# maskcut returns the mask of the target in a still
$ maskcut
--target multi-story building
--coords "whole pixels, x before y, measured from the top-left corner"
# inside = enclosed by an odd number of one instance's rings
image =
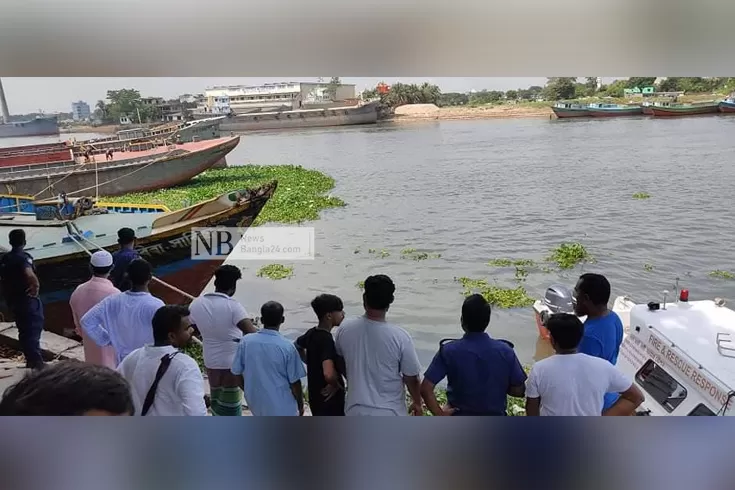
[[[71,104],[72,108],[72,119],[75,121],[80,121],[89,120],[91,116],[90,106],[86,102],[82,101],[78,101]]]
[[[211,112],[217,101],[227,100],[232,111],[236,113],[244,113],[254,110],[283,109],[295,109],[327,105],[355,98],[355,84],[341,84],[336,87],[336,93],[332,94],[329,83],[311,82],[281,82],[255,86],[220,86],[208,88],[205,93],[206,100],[200,110],[204,112]]]

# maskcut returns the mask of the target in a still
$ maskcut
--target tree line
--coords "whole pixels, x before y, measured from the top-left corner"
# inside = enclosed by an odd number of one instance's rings
[[[442,93],[438,86],[426,83],[420,85],[397,83],[391,86],[388,92],[381,94],[377,88],[363,91],[362,96],[364,100],[378,99],[385,108],[391,109],[404,104],[435,104],[440,107],[445,106],[480,105],[511,101],[521,102],[566,100],[588,97],[624,97],[624,89],[641,88],[655,86],[658,92],[708,93],[735,90],[735,78],[695,77],[669,77],[655,84],[656,77],[634,77],[616,80],[609,84],[598,86],[597,77],[575,77],[550,77],[544,87],[532,86],[525,89],[513,89],[505,91],[485,90],[468,93]]]
[[[98,100],[95,106],[94,114],[96,118],[105,123],[117,124],[122,116],[127,116],[133,121],[137,122],[139,117],[142,123],[158,122],[162,120],[162,115],[160,107],[149,104],[144,104],[139,91],[135,89],[121,89],[117,90],[108,90],[106,96],[106,100]],[[173,100],[170,104],[179,106],[186,120],[192,110],[197,105],[193,103],[181,103],[177,100]]]

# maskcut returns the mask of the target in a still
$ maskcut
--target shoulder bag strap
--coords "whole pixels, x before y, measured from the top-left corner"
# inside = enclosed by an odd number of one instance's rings
[[[179,353],[178,351],[170,354],[167,354],[161,358],[161,362],[158,369],[154,380],[145,398],[141,413],[141,416],[146,416],[154,401],[157,388],[160,381],[168,369],[174,356]]]

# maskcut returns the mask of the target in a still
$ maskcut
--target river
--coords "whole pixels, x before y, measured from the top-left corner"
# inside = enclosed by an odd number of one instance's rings
[[[563,241],[581,241],[598,261],[565,273],[532,272],[524,283],[531,296],[541,296],[547,286],[559,282],[572,286],[582,271],[603,272],[611,281],[614,295],[627,294],[638,302],[661,301],[664,288],[672,291],[676,276],[690,292],[690,299],[735,298],[735,282],[709,277],[710,270],[735,270],[732,194],[735,184],[735,117],[705,117],[664,120],[641,118],[578,121],[520,120],[453,121],[270,133],[249,133],[228,157],[229,164],[294,164],[323,171],[337,179],[333,193],[346,201],[347,207],[327,210],[315,224],[317,257],[313,262],[295,262],[293,278],[276,282],[254,276],[261,263],[247,266],[237,296],[254,316],[263,302],[274,298],[286,307],[286,333],[291,337],[314,323],[309,301],[317,294],[328,291],[344,298],[347,315],[361,314],[361,292],[355,284],[370,274],[388,273],[397,285],[396,300],[390,311],[391,320],[410,330],[424,365],[428,363],[442,338],[460,336],[461,288],[454,277],[485,278],[511,288],[514,284],[513,270],[488,267],[490,258],[528,258],[540,260]],[[515,310],[494,309],[489,330],[492,335],[513,341],[523,363],[549,351],[538,339],[531,308]],[[402,259],[399,251],[408,247],[442,255],[440,259],[417,261]],[[382,259],[366,251],[386,249],[391,255]],[[651,199],[633,200],[635,192],[648,192]],[[39,143],[40,139],[24,139],[23,144]]]

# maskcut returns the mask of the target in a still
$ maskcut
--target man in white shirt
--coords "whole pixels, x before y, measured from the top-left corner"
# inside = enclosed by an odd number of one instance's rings
[[[149,263],[143,259],[136,259],[129,264],[127,271],[128,277],[132,284],[131,290],[107,297],[93,307],[82,317],[80,322],[81,328],[91,340],[101,347],[112,345],[116,353],[117,366],[132,351],[154,341],[151,326],[151,320],[158,309],[164,305],[163,301],[151,295],[148,289],[149,282],[152,278],[152,269]]]
[[[375,275],[365,279],[363,299],[365,315],[345,321],[335,332],[336,353],[343,357],[346,369],[347,387],[345,407],[345,415],[407,416],[404,385],[408,388],[412,401],[410,411],[412,415],[423,415],[419,374],[421,368],[413,342],[409,334],[403,329],[386,321],[386,314],[394,299],[395,286],[390,278],[384,275]]]
[[[207,416],[207,410],[204,398],[204,381],[199,367],[194,359],[179,350],[187,345],[191,338],[191,332],[188,309],[183,306],[162,306],[154,315],[152,321],[153,345],[147,345],[132,352],[119,365],[118,370],[130,385],[136,414],[156,416]]]
[[[257,332],[253,325],[246,310],[233,296],[236,291],[236,283],[243,276],[237,267],[230,265],[223,265],[215,271],[215,292],[204,294],[190,304],[191,320],[201,334],[203,342],[203,357],[211,392],[211,409],[214,416],[242,416],[242,377],[232,373],[231,369],[238,347],[238,343],[244,334]]]
[[[631,379],[606,360],[576,352],[584,333],[584,326],[576,315],[561,313],[551,316],[546,324],[556,354],[538,362],[532,367],[526,386],[526,412],[528,416],[607,416],[632,415],[637,407],[645,400],[642,393]],[[620,393],[618,400],[603,413],[605,393]]]

